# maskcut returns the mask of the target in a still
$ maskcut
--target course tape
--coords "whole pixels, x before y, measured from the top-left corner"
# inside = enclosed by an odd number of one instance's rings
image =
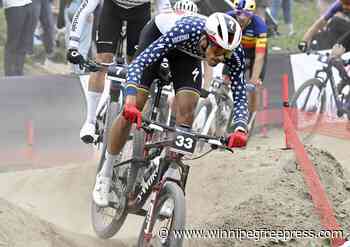
[[[322,226],[327,230],[340,230],[340,225],[337,223],[333,209],[318,175],[315,167],[309,158],[306,151],[305,152],[304,146],[299,139],[290,117],[290,110],[288,104],[288,78],[285,74],[283,77],[283,90],[282,94],[284,106],[283,112],[284,124],[283,123],[286,139],[286,144],[287,148],[292,148],[295,153],[297,161],[301,169],[305,182],[307,186],[313,202],[316,211],[320,217],[320,221]],[[337,247],[341,245],[346,241],[340,238],[332,238],[331,241],[332,247]]]

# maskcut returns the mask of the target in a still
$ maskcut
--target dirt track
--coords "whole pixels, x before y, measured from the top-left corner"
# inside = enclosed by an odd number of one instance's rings
[[[187,223],[189,228],[232,228],[253,229],[306,229],[319,231],[321,227],[300,172],[295,163],[292,151],[280,150],[283,145],[283,137],[281,132],[274,130],[269,132],[269,138],[254,137],[247,150],[240,150],[233,154],[218,151],[203,159],[191,162],[192,166],[187,191],[188,218]],[[91,226],[89,214],[90,193],[94,178],[95,167],[92,162],[84,164],[73,164],[54,168],[31,171],[26,171],[0,174],[0,196],[34,215],[29,215],[4,201],[0,200],[0,210],[10,212],[4,214],[13,229],[19,229],[23,226],[23,234],[21,239],[4,231],[9,229],[0,229],[0,241],[11,241],[16,246],[22,246],[22,239],[49,241],[57,235],[68,239],[72,237],[80,243],[80,234],[84,234],[94,237]],[[347,172],[330,154],[312,147],[309,151],[337,213],[339,223],[347,230],[349,226],[346,220],[350,215],[350,187]],[[239,242],[221,241],[190,241],[192,246],[310,246],[310,241],[321,247],[320,240],[305,239],[288,241],[284,243],[275,243],[270,241],[247,241]],[[129,245],[135,244],[135,239],[139,231],[141,219],[134,217],[128,217],[127,222],[116,237],[127,241]],[[50,231],[52,224],[43,223],[40,219],[44,219],[58,227],[75,233],[68,233],[60,230],[58,234]],[[336,146],[336,152],[343,153],[349,148],[345,141],[344,146]],[[45,236],[40,234],[41,230],[51,236],[50,240],[46,240]],[[348,165],[349,159],[344,155],[340,159]],[[315,142],[320,143],[328,138],[319,137]],[[100,246],[112,246],[107,243],[95,242]],[[43,246],[67,246],[56,244],[48,244]],[[87,245],[66,245],[70,246],[89,246]],[[29,225],[32,230],[25,230]],[[5,240],[1,240],[4,236],[8,236]]]

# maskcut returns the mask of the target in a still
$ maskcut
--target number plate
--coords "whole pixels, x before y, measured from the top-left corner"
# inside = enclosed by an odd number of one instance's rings
[[[187,133],[180,132],[176,132],[176,134],[171,147],[172,151],[179,153],[188,154],[193,154],[196,146],[196,139],[191,134]]]

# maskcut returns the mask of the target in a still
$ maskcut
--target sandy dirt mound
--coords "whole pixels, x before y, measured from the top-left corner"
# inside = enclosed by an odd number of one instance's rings
[[[248,190],[244,189],[238,193],[238,198],[247,198],[237,202],[237,188],[235,188],[237,176],[232,168],[232,180],[228,179],[230,173],[227,168],[224,175],[212,174],[212,176],[221,179],[226,178],[226,186],[221,187],[220,196],[216,196],[221,202],[214,212],[208,212],[208,220],[202,223],[203,228],[239,229],[250,230],[261,229],[284,230],[314,230],[317,234],[322,228],[318,217],[315,213],[311,199],[306,187],[301,173],[294,160],[289,155],[290,161],[286,156],[286,151],[271,149],[261,150],[254,154],[259,156],[263,150],[264,156],[261,161],[250,163],[255,169],[250,170],[257,175],[251,176],[256,178],[260,176],[266,179],[264,185],[258,180],[252,180]],[[338,222],[340,223],[345,234],[349,234],[350,192],[349,180],[344,169],[329,152],[312,147],[307,147],[309,155],[316,167],[329,199],[334,207]],[[250,240],[237,241],[233,239],[218,241],[201,241],[202,246],[242,246],[246,247],[255,246],[263,247],[274,246],[329,246],[326,239],[317,239],[305,238],[301,239],[289,238],[285,241],[274,239],[256,241]],[[218,158],[214,166],[221,167],[225,161]],[[263,169],[270,169],[270,175],[264,174]],[[259,189],[254,189],[254,184],[260,185]],[[247,169],[243,169],[243,173],[247,173]],[[239,165],[248,165],[243,162]],[[206,204],[201,204],[203,209]],[[223,196],[226,200],[220,200]],[[255,153],[250,150],[251,155]],[[240,157],[240,161],[245,160]],[[222,233],[224,237],[226,232]],[[199,244],[191,244],[195,246]]]
[[[122,243],[114,240],[101,240],[92,238],[92,237],[81,235],[71,233],[58,228],[53,225],[34,216],[12,204],[0,198],[0,246],[29,247],[93,247],[97,246],[106,247],[113,247],[117,246],[120,247],[127,246]]]

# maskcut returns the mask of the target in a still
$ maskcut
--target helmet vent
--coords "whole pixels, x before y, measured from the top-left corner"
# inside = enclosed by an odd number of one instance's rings
[[[222,29],[220,25],[218,25],[218,33],[221,38],[222,40],[223,38]]]

